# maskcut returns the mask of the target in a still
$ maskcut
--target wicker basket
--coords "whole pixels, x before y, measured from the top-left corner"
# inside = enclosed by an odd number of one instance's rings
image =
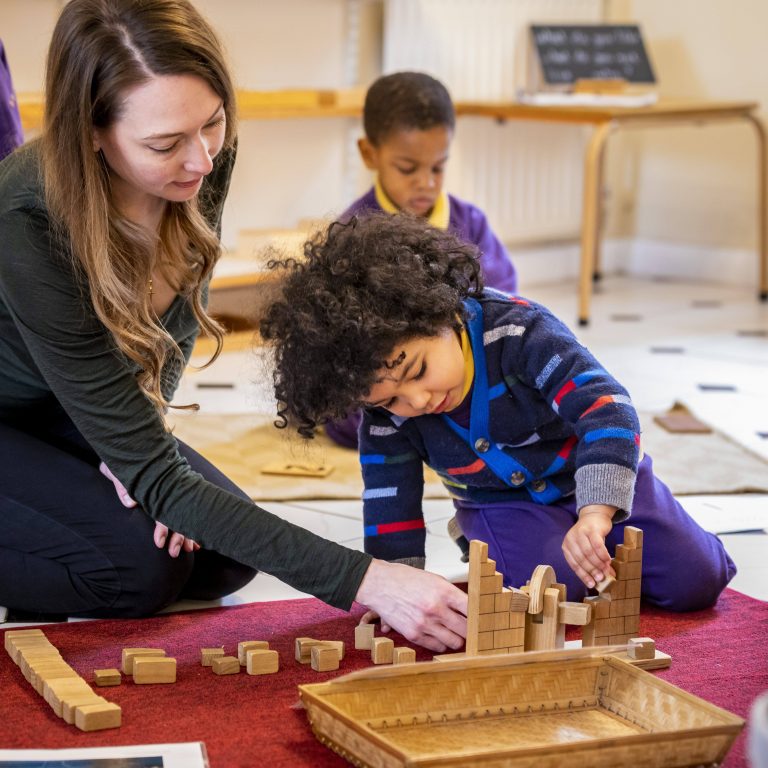
[[[324,683],[298,687],[313,730],[318,739],[355,765],[388,768],[398,766],[465,766],[490,768],[595,768],[719,765],[745,721],[617,658],[585,650],[480,657],[462,661],[432,662],[365,670]]]

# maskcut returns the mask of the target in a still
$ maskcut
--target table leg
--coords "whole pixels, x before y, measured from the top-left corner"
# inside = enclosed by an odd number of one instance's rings
[[[594,129],[586,150],[584,170],[584,183],[581,240],[581,258],[578,320],[579,326],[587,326],[589,319],[593,274],[596,266],[599,235],[600,209],[602,201],[603,179],[603,157],[606,140],[616,125],[609,121],[597,125]]]
[[[757,159],[758,181],[758,192],[757,199],[758,211],[757,222],[758,226],[757,241],[759,264],[759,297],[762,302],[768,300],[768,170],[766,163],[768,159],[766,132],[765,126],[759,118],[753,114],[745,115],[756,129],[758,155]]]

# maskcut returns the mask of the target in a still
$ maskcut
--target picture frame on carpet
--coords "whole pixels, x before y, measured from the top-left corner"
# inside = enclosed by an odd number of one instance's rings
[[[0,768],[34,768],[44,765],[48,768],[63,766],[67,768],[210,768],[204,742],[186,742],[181,743],[85,748],[57,749],[16,749],[10,750],[0,749]]]

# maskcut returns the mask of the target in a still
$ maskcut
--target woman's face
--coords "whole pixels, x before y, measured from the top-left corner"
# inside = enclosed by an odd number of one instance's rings
[[[122,100],[119,117],[106,129],[94,129],[94,150],[101,150],[109,167],[113,199],[117,207],[126,215],[154,210],[163,201],[181,202],[193,198],[199,191],[203,178],[212,170],[214,158],[223,146],[226,125],[223,101],[203,79],[192,75],[154,76],[146,82],[128,90]]]

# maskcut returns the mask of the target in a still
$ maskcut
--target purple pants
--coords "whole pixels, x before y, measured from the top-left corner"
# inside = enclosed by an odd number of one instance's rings
[[[610,553],[623,541],[625,524],[644,530],[641,596],[650,603],[671,611],[689,611],[703,609],[714,604],[719,595],[736,573],[736,568],[717,536],[703,530],[673,497],[670,491],[653,473],[651,458],[646,455],[639,464],[631,518],[615,526],[605,539]],[[488,543],[489,557],[496,561],[498,570],[504,574],[504,584],[517,587],[526,583],[538,564],[552,564],[559,582],[567,585],[567,600],[580,602],[588,590],[567,564],[562,551],[562,543],[566,533],[578,519],[574,496],[552,505],[539,505],[531,502],[519,501],[482,507],[455,500],[457,519],[467,539],[478,539]]]

